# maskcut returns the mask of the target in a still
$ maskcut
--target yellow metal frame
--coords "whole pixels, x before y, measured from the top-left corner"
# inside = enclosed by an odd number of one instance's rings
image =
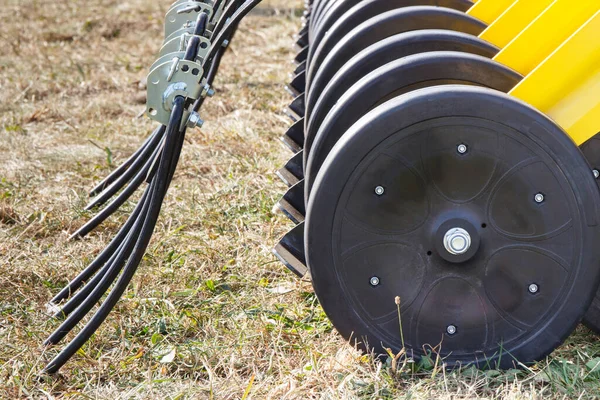
[[[468,11],[469,15],[476,17],[489,24],[480,37],[498,46],[501,50],[494,59],[523,74],[525,78],[509,93],[527,102],[553,118],[579,146],[600,131],[600,0],[479,0]]]

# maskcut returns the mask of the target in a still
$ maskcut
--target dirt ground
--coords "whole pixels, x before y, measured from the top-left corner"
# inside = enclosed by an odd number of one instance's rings
[[[301,25],[302,1],[267,0],[242,23],[215,83],[217,94],[203,108],[204,127],[188,133],[181,160],[150,246],[135,279],[103,326],[57,376],[39,375],[44,365],[61,347],[43,348],[42,341],[59,324],[46,312],[46,303],[107,244],[136,202],[131,202],[83,241],[67,241],[70,234],[94,214],[84,210],[90,188],[131,154],[155,126],[142,113],[145,100],[144,79],[162,42],[163,16],[171,1],[145,0],[69,0],[2,0],[0,10],[0,349],[0,398],[173,399],[338,399],[594,398],[600,395],[600,347],[597,337],[582,326],[552,357],[528,369],[504,371],[446,370],[430,361],[400,366],[376,362],[354,350],[337,334],[319,306],[309,281],[299,281],[271,256],[271,247],[293,224],[271,209],[286,187],[273,173],[292,155],[278,140],[290,123],[282,111],[291,99],[284,89],[293,68],[293,37]]]

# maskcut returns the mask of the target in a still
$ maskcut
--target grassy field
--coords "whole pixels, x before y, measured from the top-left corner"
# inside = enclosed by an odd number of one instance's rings
[[[47,315],[45,303],[106,245],[133,206],[133,202],[83,241],[67,241],[68,236],[94,214],[82,210],[88,200],[86,191],[127,157],[151,131],[154,124],[140,115],[145,100],[142,82],[162,42],[163,16],[171,1],[145,0],[46,0],[3,0],[0,9],[0,290],[0,398],[171,399],[341,399],[600,398],[600,345],[596,336],[581,326],[552,357],[531,367],[506,371],[444,370],[442,361],[378,363],[352,349],[334,330],[316,300],[309,281],[299,281],[276,261],[269,250],[292,224],[270,210],[285,188],[273,173],[291,155],[277,140],[290,122],[281,111],[290,100],[283,87],[292,69],[293,35],[300,27],[301,1],[267,0],[243,22],[216,80],[217,94],[202,111],[206,126],[188,133],[182,158],[147,254],[128,292],[98,332],[56,377],[40,376],[41,368],[60,349],[40,345],[58,323]]]

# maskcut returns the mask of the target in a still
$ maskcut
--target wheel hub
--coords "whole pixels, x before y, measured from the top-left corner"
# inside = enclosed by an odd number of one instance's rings
[[[451,229],[447,231],[444,237],[444,247],[450,254],[455,255],[463,254],[469,250],[471,243],[471,238],[468,232],[461,228],[456,227]]]
[[[439,256],[444,260],[453,263],[463,263],[469,260],[475,256],[479,248],[480,240],[480,234],[472,223],[465,217],[459,218],[451,218],[442,223],[433,231],[435,232],[431,240]],[[476,214],[477,207],[468,207],[470,211]]]

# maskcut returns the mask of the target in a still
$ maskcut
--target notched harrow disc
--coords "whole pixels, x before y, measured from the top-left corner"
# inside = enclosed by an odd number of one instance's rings
[[[345,133],[320,170],[308,205],[305,233],[306,256],[316,294],[335,327],[345,337],[365,349],[384,355],[388,346],[395,353],[404,346],[409,356],[420,357],[428,346],[436,347],[448,366],[469,364],[504,368],[541,359],[562,342],[580,320],[595,293],[600,272],[596,266],[600,250],[596,244],[599,238],[600,195],[584,157],[568,136],[549,118],[511,97],[493,90],[455,85],[416,90],[386,102],[364,116]]]

